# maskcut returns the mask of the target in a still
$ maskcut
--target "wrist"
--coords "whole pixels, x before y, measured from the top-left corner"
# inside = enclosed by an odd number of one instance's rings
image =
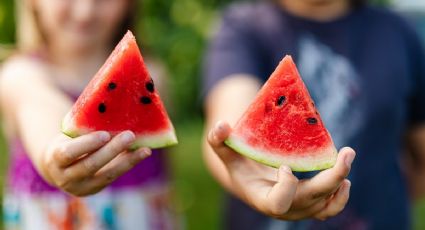
[[[36,169],[38,173],[42,178],[42,179],[50,185],[55,186],[55,184],[49,172],[49,161],[46,156],[48,156],[48,151],[46,150],[39,154],[38,154],[31,159],[35,169]]]

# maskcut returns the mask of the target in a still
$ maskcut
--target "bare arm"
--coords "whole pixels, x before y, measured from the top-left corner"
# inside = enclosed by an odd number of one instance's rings
[[[85,195],[97,192],[110,183],[123,173],[131,168],[142,159],[150,154],[148,150],[142,149],[137,153],[129,154],[125,151],[134,139],[134,134],[130,132],[124,132],[112,138],[107,132],[95,132],[73,139],[61,134],[60,129],[61,120],[70,108],[72,104],[68,97],[56,89],[47,77],[47,72],[40,66],[24,59],[16,59],[8,62],[0,75],[0,93],[2,113],[8,124],[10,135],[17,136],[22,140],[31,160],[44,179],[53,185],[75,195]]]
[[[60,133],[59,129],[61,120],[72,105],[70,100],[60,92],[55,89],[46,77],[47,73],[43,68],[23,59],[18,60],[13,60],[5,66],[0,79],[1,106],[7,122],[11,122],[14,135],[19,135],[22,139],[31,159],[37,161],[39,157],[45,150],[48,143]]]
[[[313,217],[319,219],[325,219],[338,213],[344,208],[349,196],[350,182],[344,178],[348,175],[355,153],[351,148],[345,148],[341,150],[336,164],[333,168],[323,171],[313,178],[300,181],[293,175],[288,166],[282,166],[278,169],[270,168],[243,157],[229,148],[223,143],[230,133],[232,128],[226,121],[233,125],[248,105],[255,95],[260,85],[254,77],[246,75],[228,76],[216,85],[207,97],[206,106],[207,117],[204,147],[204,158],[211,172],[224,187],[252,207],[265,214],[279,219],[294,220]],[[225,121],[216,123],[220,120]]]
[[[407,153],[405,156],[405,171],[408,177],[408,179],[412,197],[415,199],[419,199],[425,196],[425,125],[421,125],[413,128],[408,132],[407,137]]]
[[[203,141],[204,155],[205,161],[211,172],[216,179],[222,183],[230,192],[232,188],[228,173],[219,157],[214,152],[207,140],[208,133],[219,120],[228,121],[233,126],[248,106],[261,86],[259,81],[255,77],[247,75],[233,75],[235,76],[228,77],[213,88],[206,99],[206,104],[205,108],[206,112],[206,126]]]

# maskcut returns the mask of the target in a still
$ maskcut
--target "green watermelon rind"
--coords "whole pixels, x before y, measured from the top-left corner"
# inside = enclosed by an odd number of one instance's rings
[[[133,151],[141,147],[146,147],[154,149],[159,148],[169,147],[178,144],[178,143],[174,130],[166,130],[168,131],[158,134],[148,134],[136,136],[136,139],[130,147],[129,150]]]
[[[72,138],[75,138],[91,131],[87,130],[78,130],[73,124],[71,117],[70,112],[66,114],[66,115],[62,121],[61,125],[61,129],[62,133]]]
[[[236,152],[260,163],[271,167],[278,168],[283,164],[284,164],[290,167],[292,171],[301,172],[305,172],[322,170],[330,168],[334,166],[336,162],[337,155],[337,151],[332,142],[328,147],[321,150],[323,156],[319,156],[312,154],[306,154],[311,156],[312,159],[308,159],[307,157],[295,157],[292,159],[286,158],[283,156],[274,155],[273,153],[267,153],[266,151],[257,149],[245,143],[238,137],[231,135],[224,142],[225,144]],[[324,159],[319,159],[322,157]]]
[[[159,148],[163,148],[172,146],[178,144],[177,138],[175,134],[174,128],[170,125],[171,128],[161,132],[145,134],[136,135],[136,139],[133,143],[129,148],[130,151],[133,151],[141,147],[146,147],[154,149]],[[62,122],[61,129],[62,133],[72,138],[76,138],[77,137],[95,131],[93,130],[79,128],[76,128],[70,117],[72,116],[68,113]]]

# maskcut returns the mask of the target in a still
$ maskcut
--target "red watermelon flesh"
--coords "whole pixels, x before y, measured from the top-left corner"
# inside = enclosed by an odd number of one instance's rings
[[[304,84],[292,59],[290,56],[286,56],[280,63],[274,72],[258,93],[256,97],[247,110],[236,124],[230,136],[225,142],[228,146],[240,153],[261,163],[274,167],[278,167],[283,164],[288,165],[293,171],[308,171],[319,170],[332,167],[336,160],[337,152],[330,135],[326,129],[305,85]]]
[[[173,126],[169,118],[144,62],[134,36],[129,30],[127,33],[115,48],[107,60],[87,86],[63,121],[62,126],[62,131],[69,136],[74,137],[98,130],[103,130],[108,131],[113,135],[125,130],[132,130],[136,135],[136,140],[132,147],[135,148],[142,146],[153,148],[164,147],[178,143],[177,142]]]

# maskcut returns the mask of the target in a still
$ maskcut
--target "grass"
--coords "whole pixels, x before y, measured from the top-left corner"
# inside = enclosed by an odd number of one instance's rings
[[[415,204],[413,210],[413,220],[414,222],[413,229],[418,230],[424,230],[425,228],[425,198]],[[424,179],[425,181],[425,178]]]
[[[218,185],[211,177],[206,168],[202,158],[201,146],[202,130],[202,123],[200,119],[180,124],[177,124],[176,128],[179,139],[179,145],[171,150],[171,165],[174,184],[176,192],[176,201],[175,205],[177,212],[183,215],[186,229],[220,229],[220,217],[218,214],[221,207],[221,197],[222,191]]]

